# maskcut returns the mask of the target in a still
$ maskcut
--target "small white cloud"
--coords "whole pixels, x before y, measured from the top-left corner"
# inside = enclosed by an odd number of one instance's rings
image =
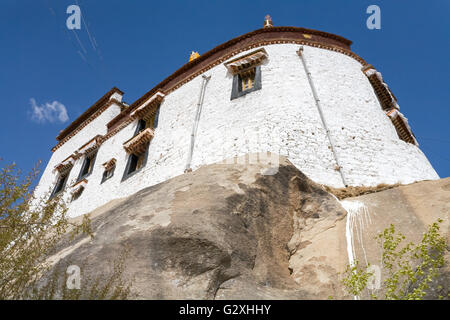
[[[41,123],[47,123],[45,122],[53,123],[58,122],[63,123],[69,120],[66,108],[63,104],[57,101],[53,101],[52,103],[47,103],[40,105],[37,104],[35,99],[31,97],[30,102],[32,108],[31,113],[31,119],[36,122]]]

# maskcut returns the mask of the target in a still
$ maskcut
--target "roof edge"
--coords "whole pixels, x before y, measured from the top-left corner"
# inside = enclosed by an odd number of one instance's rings
[[[303,34],[317,35],[326,38],[332,39],[342,43],[344,48],[349,50],[350,46],[353,42],[341,36],[321,31],[299,27],[280,26],[280,27],[261,28],[247,33],[232,39],[215,47],[201,55],[197,58],[185,64],[150,90],[140,98],[131,104],[129,109],[132,110],[145,100],[150,95],[157,90],[161,88],[172,79],[196,65],[201,63],[214,54],[243,40],[251,37],[257,34],[265,33],[284,32],[297,32]]]
[[[63,140],[67,136],[74,130],[83,122],[93,114],[99,109],[100,109],[102,105],[108,101],[111,96],[115,93],[122,95],[125,93],[116,87],[113,87],[90,107],[78,117],[70,124],[64,129],[60,131],[60,132],[56,138],[59,141]]]
[[[332,41],[331,45],[351,52],[350,47],[352,41],[341,36],[326,32],[301,27],[279,26],[280,27],[261,28],[236,37],[221,44],[206,52],[199,57],[185,64],[163,80],[135,101],[118,115],[116,121],[127,116],[131,112],[142,104],[146,99],[157,91],[166,89],[165,86],[175,79],[190,71],[195,71],[195,68],[202,64],[209,63],[208,59],[212,57],[219,52],[223,51],[234,46],[240,42],[245,42],[245,41],[263,34],[271,35],[275,39],[273,34],[282,33],[292,33],[299,37],[314,36],[320,37],[310,43],[319,43],[328,38]],[[76,119],[67,127],[57,135],[58,145],[62,144],[64,139],[77,129],[83,122],[87,120],[106,103],[111,95],[116,92],[123,95],[122,91],[115,87],[109,91],[88,109]]]

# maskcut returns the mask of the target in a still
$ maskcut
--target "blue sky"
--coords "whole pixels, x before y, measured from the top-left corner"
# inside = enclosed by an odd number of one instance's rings
[[[22,170],[29,170],[39,159],[43,160],[43,169],[51,155],[51,148],[56,144],[55,135],[115,85],[125,93],[124,100],[130,104],[185,63],[192,50],[202,53],[232,38],[262,27],[264,16],[270,13],[276,26],[296,26],[322,30],[343,36],[353,41],[352,50],[378,69],[396,96],[402,111],[408,119],[423,151],[441,177],[450,177],[450,93],[448,76],[450,72],[450,1],[442,0],[412,1],[367,1],[361,0],[349,1],[201,1],[38,0],[1,0],[0,9],[0,106],[2,111],[0,119],[0,155],[7,163],[15,161]],[[79,3],[84,18],[81,30],[71,31],[66,28],[66,7]],[[369,30],[366,26],[366,7],[376,3],[381,9],[381,30]]]

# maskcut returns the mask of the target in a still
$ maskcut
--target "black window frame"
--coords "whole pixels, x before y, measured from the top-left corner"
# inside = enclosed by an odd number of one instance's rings
[[[108,170],[105,169],[102,176],[102,179],[100,184],[101,184],[110,179],[114,176],[115,168],[116,170],[116,165],[113,166],[113,167]],[[111,171],[112,171],[112,172],[111,176],[107,177],[106,178],[106,173]]]
[[[94,169],[95,162],[98,152],[98,150],[96,150],[92,152],[86,155],[85,155],[82,167],[78,176],[77,182],[87,177],[93,172],[93,167]],[[89,164],[90,168],[87,173],[83,173],[88,165],[87,160],[90,159],[90,163]]]
[[[79,191],[78,189],[74,194],[72,194],[71,202],[72,202],[80,198],[85,189],[85,187],[83,186],[81,186]]]
[[[54,187],[50,196],[50,200],[51,199],[57,195],[64,191],[66,185],[69,178],[72,167],[66,171],[62,172],[60,172],[56,183]],[[62,184],[61,188],[57,191],[57,186],[61,184],[60,183],[62,177],[64,177],[64,181]]]
[[[238,98],[247,94],[261,89],[262,88],[262,84],[261,67],[260,65],[254,67],[255,69],[255,75],[254,84],[252,88],[246,90],[242,90],[242,79],[240,73],[235,74],[233,77],[231,100]]]
[[[139,119],[139,121],[138,121],[136,129],[134,134],[133,137],[135,136],[142,131],[145,130],[147,124],[145,120],[143,119]]]
[[[144,158],[142,166],[138,169],[133,171],[134,172],[129,172],[132,160],[132,156],[138,156],[132,153],[127,155],[127,164],[124,171],[121,181],[121,182],[124,181],[138,172],[142,170],[146,165],[148,156],[149,144],[148,144],[146,148],[146,150],[144,154]],[[145,120],[140,118],[137,124],[135,132],[133,136],[134,137],[137,135],[146,128],[147,124]]]
[[[138,157],[140,157],[139,156],[133,153],[132,153],[128,155],[127,164],[121,181],[124,181],[139,172],[146,166],[148,157],[149,147],[149,143],[146,148],[146,151],[141,155],[144,157],[143,162],[141,167],[131,172],[129,172],[132,161],[133,156]]]

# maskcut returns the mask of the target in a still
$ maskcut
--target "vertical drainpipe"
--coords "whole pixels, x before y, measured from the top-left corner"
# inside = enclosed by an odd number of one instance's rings
[[[202,83],[197,105],[196,114],[192,131],[191,138],[191,142],[186,167],[184,172],[188,172],[192,171],[191,164],[194,148],[195,140],[202,109],[204,97],[206,89],[206,86],[211,77],[212,76],[208,76],[202,75]]]
[[[344,185],[345,187],[349,186],[347,184],[340,164],[338,158],[331,135],[326,122],[320,103],[314,84],[312,80],[311,74],[308,69],[306,63],[305,58],[303,54],[303,46],[301,46],[297,52],[300,57],[310,85],[315,101],[323,126],[326,131],[326,134],[328,138],[331,148],[336,164]]]

